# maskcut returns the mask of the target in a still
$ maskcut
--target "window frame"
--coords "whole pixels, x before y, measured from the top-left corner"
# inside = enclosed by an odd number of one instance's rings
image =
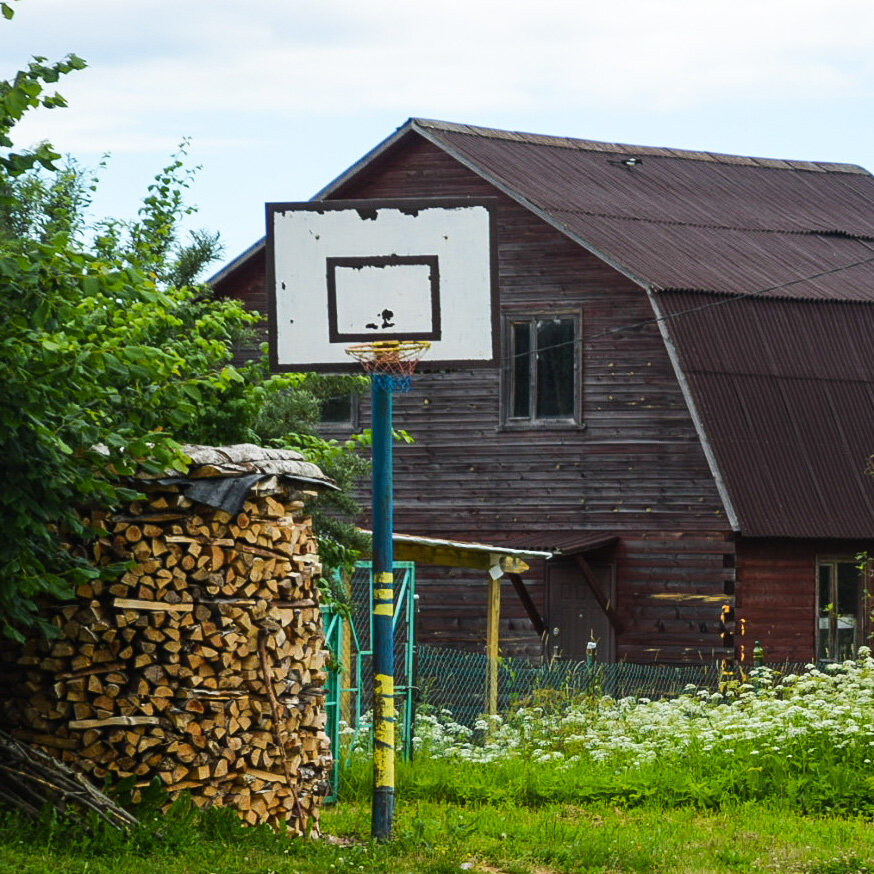
[[[325,433],[331,436],[344,435],[358,431],[360,423],[360,394],[357,392],[349,392],[350,402],[350,418],[347,420],[338,420],[328,421],[320,419],[318,430],[319,433]]]
[[[502,345],[503,357],[501,403],[501,427],[509,429],[562,429],[583,427],[582,414],[582,382],[583,366],[581,341],[583,324],[582,312],[578,309],[537,310],[533,313],[529,307],[523,310],[507,310],[502,315]],[[513,416],[515,389],[514,347],[514,326],[525,322],[533,328],[537,322],[556,319],[573,322],[574,339],[573,360],[573,413],[570,417],[538,418],[536,414],[537,394],[537,382],[536,367],[529,366],[530,417]],[[531,335],[535,342],[529,352],[529,361],[536,358],[536,332],[532,330]]]
[[[838,624],[840,616],[851,616],[849,613],[839,614],[835,611],[833,620],[822,614],[821,574],[824,566],[832,567],[830,586],[831,590],[829,603],[834,603],[834,596],[839,584],[838,565],[850,565],[856,569],[856,600],[853,630],[852,659],[859,648],[867,642],[869,628],[868,611],[870,607],[870,600],[867,588],[867,573],[859,568],[859,562],[855,556],[828,554],[817,556],[815,579],[815,652],[817,661],[835,662],[843,660],[845,656],[839,653],[824,656],[822,646],[824,631],[828,636],[828,643],[833,646],[835,642],[833,638],[839,628]],[[829,623],[824,630],[823,622]]]

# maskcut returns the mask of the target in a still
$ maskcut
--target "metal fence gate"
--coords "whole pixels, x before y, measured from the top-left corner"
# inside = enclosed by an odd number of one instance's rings
[[[326,642],[332,657],[329,667],[326,694],[327,730],[335,763],[331,773],[329,801],[337,797],[337,766],[344,754],[371,727],[373,662],[372,627],[373,574],[371,562],[358,562],[350,583],[350,610],[339,610],[330,605],[322,606]],[[393,619],[396,726],[396,746],[401,755],[409,758],[414,704],[415,662],[415,566],[413,562],[395,562],[394,567],[394,612]]]

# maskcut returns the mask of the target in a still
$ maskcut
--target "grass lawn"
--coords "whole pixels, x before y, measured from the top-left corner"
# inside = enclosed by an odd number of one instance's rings
[[[689,874],[716,872],[808,872],[812,874],[874,874],[874,825],[865,818],[834,816],[807,817],[755,803],[716,813],[648,806],[631,810],[547,804],[533,808],[485,805],[470,807],[422,801],[405,803],[398,799],[394,841],[383,846],[369,841],[369,805],[357,801],[327,808],[322,819],[326,837],[318,841],[282,838],[262,829],[244,829],[227,817],[189,818],[176,813],[152,825],[151,832],[123,843],[109,835],[99,840],[78,839],[59,826],[33,827],[9,815],[0,828],[0,872],[31,872],[35,874],[278,874],[349,874],[373,872],[445,874],[467,870],[478,874],[552,874],[558,872],[673,872]]]
[[[469,728],[452,722],[451,714],[422,714],[416,725],[414,761],[398,763],[394,839],[382,845],[370,841],[370,769],[366,733],[349,740],[341,753],[341,803],[324,809],[321,840],[289,839],[264,828],[244,828],[230,810],[199,811],[182,800],[166,813],[137,811],[142,824],[128,837],[98,829],[90,835],[47,815],[38,825],[0,811],[0,871],[45,874],[367,874],[373,872],[424,874],[556,874],[569,872],[652,872],[656,874],[743,874],[747,872],[798,872],[802,874],[874,874],[874,660],[866,648],[856,660],[786,678],[764,672],[729,695],[692,689],[672,700],[576,698],[527,707]]]

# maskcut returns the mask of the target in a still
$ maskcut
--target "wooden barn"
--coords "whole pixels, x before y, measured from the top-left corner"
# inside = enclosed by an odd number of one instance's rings
[[[581,657],[593,638],[602,661],[671,662],[711,660],[735,649],[748,662],[754,640],[762,641],[768,661],[840,658],[867,639],[869,602],[856,556],[874,545],[874,481],[866,472],[874,435],[874,178],[859,166],[764,159],[584,141],[412,119],[314,197],[315,202],[468,199],[491,209],[498,354],[492,362],[448,369],[422,365],[411,393],[395,397],[395,422],[415,435],[415,444],[398,446],[395,461],[395,528],[405,533],[549,550],[555,554],[526,579],[548,634],[541,640],[519,602],[506,597],[501,629],[503,651]],[[480,648],[485,631],[485,582],[463,570],[430,571],[419,573],[421,641]],[[212,278],[217,295],[240,297],[262,313],[269,310],[267,249],[261,240]],[[366,397],[333,411],[337,432],[368,420]],[[734,608],[734,626],[722,624],[724,604]]]

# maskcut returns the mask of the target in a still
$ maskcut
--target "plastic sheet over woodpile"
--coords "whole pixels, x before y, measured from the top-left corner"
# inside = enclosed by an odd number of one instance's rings
[[[292,833],[317,832],[320,800],[325,793],[331,760],[325,725],[324,694],[326,655],[316,585],[321,568],[304,502],[314,486],[331,485],[313,465],[302,471],[299,456],[263,458],[257,447],[223,447],[217,460],[202,447],[187,447],[193,465],[186,475],[138,482],[146,496],[114,514],[94,510],[84,515],[105,528],[107,534],[84,547],[98,566],[133,560],[134,566],[112,582],[94,582],[79,588],[77,601],[46,609],[60,636],[55,641],[29,640],[22,648],[4,648],[0,690],[3,722],[17,737],[39,745],[102,782],[107,774],[134,778],[141,788],[157,777],[173,797],[188,790],[197,804],[234,807],[249,824],[285,822]],[[232,512],[202,503],[213,494],[228,497],[228,478],[250,478],[244,491],[237,491]]]

